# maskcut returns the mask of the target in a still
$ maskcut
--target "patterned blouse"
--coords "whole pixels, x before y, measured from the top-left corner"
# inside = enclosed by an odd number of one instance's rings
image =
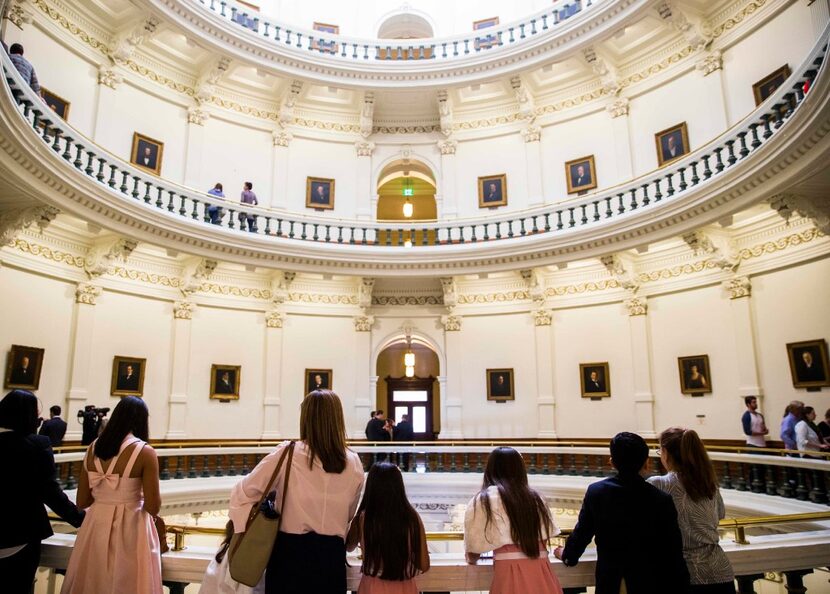
[[[725,517],[725,508],[720,492],[716,492],[715,497],[694,502],[687,494],[678,475],[670,471],[667,475],[648,478],[648,482],[672,496],[678,515],[678,520],[683,542],[683,553],[688,569],[692,584],[717,584],[731,582],[735,577],[729,560],[719,545],[719,535],[717,529],[718,521]]]

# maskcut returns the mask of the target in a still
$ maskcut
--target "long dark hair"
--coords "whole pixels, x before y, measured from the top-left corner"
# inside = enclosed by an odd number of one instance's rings
[[[96,457],[105,460],[112,458],[118,454],[122,443],[127,435],[131,433],[136,437],[146,442],[149,438],[148,420],[149,412],[146,403],[140,398],[133,396],[127,396],[122,399],[114,409],[110,418],[96,442],[94,452]]]
[[[319,457],[325,473],[340,473],[346,468],[346,444],[345,425],[341,401],[335,392],[330,390],[322,389],[310,392],[304,399],[301,406],[300,427],[300,438],[305,444],[309,452],[309,468],[313,465],[315,459]]]
[[[488,459],[481,490],[476,503],[480,501],[486,515],[486,527],[492,520],[493,514],[487,489],[492,486],[496,487],[509,520],[511,529],[511,538],[528,558],[538,558],[540,553],[539,541],[547,541],[550,536],[549,527],[552,523],[550,512],[542,497],[534,490],[529,487],[525,465],[522,456],[515,449],[508,447],[499,447],[492,451]]]
[[[662,432],[659,438],[660,448],[665,451],[673,470],[676,472],[688,496],[695,502],[705,499],[712,499],[716,494],[718,489],[716,474],[712,463],[700,438],[694,430],[672,427]]]
[[[362,500],[357,513],[363,512],[363,556],[362,571],[363,575],[378,576],[382,571],[381,580],[409,580],[417,573],[417,562],[422,547],[420,521],[417,513],[407,498],[401,473],[395,465],[387,462],[378,462],[373,465],[369,471]]]
[[[28,435],[36,432],[38,424],[38,399],[33,393],[25,390],[16,389],[9,392],[0,402],[0,426],[21,434]]]

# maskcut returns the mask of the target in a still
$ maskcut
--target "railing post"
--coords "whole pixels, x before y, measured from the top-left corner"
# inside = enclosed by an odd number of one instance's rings
[[[756,594],[754,588],[754,583],[756,580],[763,579],[764,575],[762,574],[751,574],[753,575],[739,576],[736,577],[738,588],[738,594]]]
[[[807,590],[803,582],[803,576],[813,573],[813,569],[800,569],[802,570],[789,571],[784,573],[786,580],[786,589],[789,594],[803,594],[807,592]]]

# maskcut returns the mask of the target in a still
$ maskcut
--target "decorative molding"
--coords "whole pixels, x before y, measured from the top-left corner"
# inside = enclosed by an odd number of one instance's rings
[[[448,312],[451,312],[460,301],[455,280],[453,277],[441,277],[440,279],[443,297],[443,303]]]
[[[541,141],[542,129],[540,126],[535,125],[531,125],[521,130],[521,133],[524,139],[525,143],[539,142]]]
[[[218,91],[218,84],[230,66],[230,59],[225,57],[220,57],[201,73],[198,78],[194,90],[193,97],[199,106],[212,102]]]
[[[611,254],[600,258],[601,263],[605,266],[607,270],[617,281],[620,287],[631,292],[636,292],[639,287],[632,272],[626,268],[626,263],[622,257],[618,254]]]
[[[536,117],[536,110],[535,101],[528,88],[520,76],[514,76],[509,80],[518,106],[517,113],[518,119],[530,122],[534,121]]]
[[[518,290],[514,291],[500,292],[478,294],[463,294],[458,296],[458,304],[478,304],[504,302],[521,301],[530,299],[530,294],[528,290]]]
[[[290,288],[296,277],[296,273],[288,271],[283,271],[272,275],[270,283],[270,298],[275,305],[282,305],[289,297]]]
[[[787,223],[793,214],[798,214],[811,220],[818,230],[825,234],[830,234],[830,203],[824,195],[815,198],[794,193],[788,192],[775,195],[770,201],[770,205]]]
[[[722,69],[723,65],[722,55],[721,51],[716,49],[706,53],[704,56],[695,63],[695,67],[703,76],[707,76],[718,70]]]
[[[292,80],[291,84],[286,94],[282,99],[278,115],[278,122],[281,127],[287,126],[293,123],[294,119],[294,113],[296,102],[303,87],[303,82],[299,80]]]
[[[88,283],[79,283],[76,287],[75,297],[76,303],[95,306],[97,299],[101,294],[103,289],[95,285]]]
[[[723,286],[728,294],[730,299],[737,299],[751,296],[751,282],[748,276],[737,276],[723,282]]]
[[[629,316],[642,316],[647,315],[648,304],[646,298],[642,297],[631,297],[623,301],[623,304],[626,309]]]
[[[206,110],[200,107],[196,107],[190,106],[187,111],[187,115],[188,123],[200,126],[203,126],[210,117],[210,113]]]
[[[56,217],[60,212],[55,206],[41,205],[12,209],[0,214],[0,245],[4,245],[13,241],[18,233],[30,225],[36,224],[42,233]]]
[[[447,139],[438,141],[437,145],[440,151],[441,155],[455,155],[457,150],[458,142],[453,139]]]
[[[22,2],[14,2],[9,7],[5,17],[13,24],[20,29],[22,29],[24,24],[28,24],[32,22],[32,14],[22,6]]]
[[[439,130],[445,137],[449,137],[453,131],[453,107],[451,98],[447,90],[439,90],[437,94],[438,109],[439,115]]]
[[[660,18],[672,27],[684,37],[691,48],[695,51],[702,51],[708,48],[714,38],[712,31],[705,21],[694,23],[679,9],[675,2],[665,0],[658,4],[656,8]]]
[[[209,289],[210,286],[206,282],[217,266],[217,261],[195,257],[186,262],[181,274],[179,287],[183,295],[187,297],[200,290]]]
[[[174,301],[173,308],[174,319],[179,320],[191,320],[195,307],[192,302],[185,300],[178,301]]]
[[[441,317],[440,322],[446,332],[461,331],[461,326],[462,319],[460,316],[452,315],[445,315]]]
[[[100,65],[98,71],[98,84],[116,90],[119,85],[123,82],[123,76],[115,70],[117,69],[108,65]]]
[[[367,141],[359,141],[355,143],[356,156],[361,157],[371,157],[375,148],[375,143]]]
[[[332,305],[358,305],[358,299],[356,295],[321,294],[315,293],[289,293],[289,299],[291,302],[306,303],[320,303]]]
[[[288,147],[290,143],[293,139],[293,134],[289,131],[279,129],[281,130],[275,130],[272,132],[273,146],[278,147]]]
[[[374,126],[374,92],[370,91],[365,91],[363,97],[363,103],[359,118],[360,136],[365,139],[369,137],[372,134]],[[358,152],[358,156],[371,156],[369,155],[361,155]]]
[[[740,259],[732,255],[727,255],[716,245],[712,238],[702,231],[699,230],[682,235],[682,238],[697,256],[705,258],[706,265],[709,267],[716,267],[726,271],[735,271],[740,264]]]
[[[624,97],[618,97],[606,106],[606,110],[612,118],[616,118],[629,115],[629,106],[630,102],[628,98]]]
[[[141,20],[133,27],[117,35],[108,47],[106,52],[111,61],[115,64],[126,65],[132,58],[137,47],[155,35],[160,22],[154,15]]]
[[[275,308],[269,311],[265,315],[266,327],[272,329],[279,329],[283,328],[285,317],[282,312]]]
[[[413,306],[439,306],[444,305],[442,295],[436,295],[416,296],[412,295],[381,295],[372,297],[372,305],[377,306],[402,306],[406,305]]]
[[[552,318],[553,318],[551,310],[542,308],[542,309],[533,310],[531,313],[533,317],[535,326],[550,326],[552,323]]]
[[[376,279],[371,277],[362,277],[360,280],[360,284],[358,287],[358,304],[364,313],[371,307],[373,302],[372,295],[376,281]]]
[[[96,242],[89,250],[84,261],[84,269],[90,279],[94,279],[108,273],[115,263],[119,261],[126,261],[137,246],[138,242],[133,240],[115,237],[111,237]]]
[[[532,269],[528,269],[524,270],[520,270],[520,274],[527,287],[527,293],[529,296],[536,304],[541,305],[545,299],[544,280],[538,270]]]
[[[356,332],[370,332],[374,323],[374,316],[368,315],[361,315],[353,318],[354,326]]]

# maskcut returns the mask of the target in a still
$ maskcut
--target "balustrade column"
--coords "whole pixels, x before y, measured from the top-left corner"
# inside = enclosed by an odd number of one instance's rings
[[[525,153],[527,177],[528,207],[532,207],[541,205],[545,203],[542,179],[541,138],[542,131],[541,127],[535,125],[531,125],[521,131],[525,142]]]
[[[442,422],[441,439],[457,439],[463,437],[462,423],[462,402],[463,387],[462,380],[464,365],[464,346],[461,331],[462,322],[460,316],[450,314],[443,317],[441,321],[444,328],[445,351],[447,360],[446,367],[446,382],[441,394],[442,410]]]
[[[626,300],[624,304],[629,316],[630,326],[632,357],[632,368],[634,384],[634,395],[637,432],[645,438],[656,437],[654,419],[654,396],[651,383],[650,340],[648,324],[646,299],[642,297],[634,297]]]
[[[612,118],[612,126],[616,161],[617,165],[617,175],[622,179],[630,179],[634,177],[633,168],[629,111],[629,100],[624,97],[619,97],[606,106],[606,110]]]
[[[66,418],[70,418],[87,404],[89,375],[92,347],[94,336],[95,306],[98,298],[102,292],[101,288],[89,283],[78,283],[76,290],[76,308],[74,322],[69,385],[66,404]],[[67,428],[66,441],[80,440],[82,433],[80,424],[74,423],[69,423]]]
[[[553,351],[552,312],[547,309],[539,309],[532,312],[535,328],[534,332],[536,361],[538,438],[556,438],[554,382]]]
[[[736,277],[725,282],[724,287],[730,300],[730,307],[733,324],[733,334],[735,339],[738,379],[738,394],[741,398],[752,395],[761,396],[763,392],[760,385],[753,323],[752,319],[751,284],[749,277]]]
[[[373,142],[360,141],[355,144],[357,163],[356,189],[357,191],[356,218],[360,220],[373,220],[373,201],[374,191],[372,187],[372,157],[375,146]]]
[[[265,314],[266,325],[265,329],[263,354],[264,382],[263,415],[263,428],[260,438],[264,440],[281,438],[280,423],[281,389],[283,350],[283,328],[285,317],[283,313],[275,308]]]
[[[210,179],[204,180],[201,175],[202,171],[204,139],[204,125],[208,118],[208,114],[203,108],[189,108],[188,113],[188,121],[186,139],[186,148],[184,170],[184,185],[195,188],[208,187],[213,187],[217,180]]]
[[[436,196],[436,200],[439,206],[438,216],[443,219],[450,219],[458,217],[458,197],[456,152],[458,143],[452,139],[448,139],[437,142],[441,155],[441,171],[440,182]]]
[[[171,384],[168,402],[169,407],[168,426],[165,439],[182,439],[186,437],[186,422],[188,387],[190,372],[189,362],[191,335],[191,322],[195,305],[188,301],[178,301],[173,304],[173,334]]]
[[[271,192],[270,205],[262,205],[277,209],[287,209],[289,205],[288,200],[288,188],[290,157],[290,150],[289,146],[293,136],[290,132],[283,130],[277,130],[272,133],[273,143],[273,163],[271,181]]]

